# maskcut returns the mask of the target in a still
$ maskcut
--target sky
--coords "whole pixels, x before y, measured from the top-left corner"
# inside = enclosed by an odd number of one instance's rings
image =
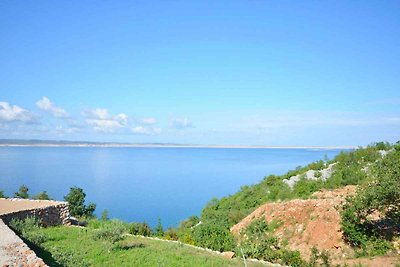
[[[394,1],[183,1],[179,0],[147,1],[36,1],[0,1],[0,138],[68,140],[141,143],[157,143],[295,146],[356,146],[378,141],[396,142],[400,137],[400,1]]]

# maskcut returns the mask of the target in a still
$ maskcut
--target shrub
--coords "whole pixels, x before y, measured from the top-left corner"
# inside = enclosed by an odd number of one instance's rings
[[[141,223],[133,222],[135,223],[131,223],[129,227],[129,233],[135,235],[150,236],[152,235],[152,231],[148,224],[145,222]]]
[[[40,221],[35,217],[32,216],[28,217],[23,220],[21,220],[13,218],[10,222],[10,224],[9,224],[11,228],[21,234],[25,232],[35,231],[39,229],[40,227]]]
[[[110,242],[113,243],[123,239],[124,235],[127,231],[127,225],[121,221],[117,220],[111,220],[111,221],[105,224],[102,228],[98,229],[93,232],[93,237],[96,241],[97,239],[106,240]]]
[[[0,190],[0,198],[7,198],[6,195],[5,195],[3,190]]]
[[[306,198],[310,196],[313,193],[321,189],[324,183],[320,180],[310,180],[303,177],[294,185],[293,190],[293,194],[297,197],[302,198]]]
[[[178,240],[178,233],[176,229],[171,227],[167,229],[164,234],[164,238],[168,240]]]
[[[299,251],[293,251],[282,249],[280,253],[279,254],[280,260],[281,258],[281,263],[289,266],[296,267],[300,267],[307,266],[306,262],[302,259]]]
[[[145,248],[145,244],[139,242],[133,241],[128,241],[130,242],[126,242],[118,243],[115,247],[116,249],[123,250],[127,250],[135,248]]]
[[[41,192],[35,196],[34,195],[33,199],[42,200],[50,200],[50,198],[46,191],[42,191],[44,192]]]
[[[353,246],[360,249],[359,255],[376,255],[383,254],[393,246],[389,242],[396,233],[395,228],[400,222],[400,144],[397,144],[394,151],[378,162],[373,170],[373,181],[367,185],[358,190],[356,195],[348,199],[341,214],[342,218],[341,225],[347,241]],[[370,214],[375,214],[379,215],[379,219],[371,218]]]
[[[215,223],[204,223],[194,228],[193,233],[193,238],[197,245],[219,251],[230,251],[234,249],[235,245],[234,237],[228,229]]]
[[[62,251],[55,248],[54,250],[53,248],[51,255],[61,266],[70,267],[74,267],[78,266],[83,267],[87,267],[91,266],[90,261],[86,260],[83,255],[76,251],[66,251],[62,250]]]
[[[253,220],[245,230],[241,232],[242,236],[242,239],[239,245],[244,254],[248,257],[260,259],[274,262],[278,259],[278,255],[277,251],[278,247],[278,239],[271,234],[268,233],[269,227],[263,216],[261,218]]]
[[[48,240],[47,236],[43,233],[39,231],[41,227],[40,228],[40,223],[38,219],[35,217],[28,217],[23,220],[13,219],[10,222],[10,227],[15,231],[28,240],[33,243],[39,245],[43,243]]]
[[[108,214],[108,210],[106,209],[104,210],[103,211],[101,215],[101,220],[104,221],[108,221],[109,219]]]
[[[23,185],[21,185],[19,189],[19,191],[14,193],[14,197],[18,198],[27,199],[29,198],[28,190],[29,192],[29,190],[27,186]]]

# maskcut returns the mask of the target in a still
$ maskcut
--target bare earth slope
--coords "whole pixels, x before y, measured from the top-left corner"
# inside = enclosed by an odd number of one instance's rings
[[[274,234],[282,241],[287,241],[289,249],[298,250],[304,258],[308,259],[310,256],[310,250],[314,246],[321,250],[327,250],[336,263],[342,262],[345,258],[353,256],[353,251],[343,240],[343,235],[340,226],[340,209],[347,195],[354,194],[356,189],[354,186],[348,186],[343,188],[331,191],[325,190],[314,193],[311,199],[305,200],[299,199],[285,202],[269,203],[264,204],[231,228],[231,232],[236,236],[254,220],[264,216],[266,221],[269,222],[276,220],[281,222],[280,226],[275,230]],[[394,266],[394,262],[399,258],[387,259],[386,257],[384,265],[370,262],[371,266]]]

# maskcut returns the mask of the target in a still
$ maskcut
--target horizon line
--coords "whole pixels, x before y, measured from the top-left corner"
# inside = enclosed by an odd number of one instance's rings
[[[133,143],[111,142],[76,141],[60,140],[24,139],[0,139],[0,147],[117,147],[160,148],[245,148],[252,149],[250,148],[259,149],[355,149],[361,146],[323,146],[293,145],[273,146],[275,145],[242,145],[224,144],[226,145],[218,144],[188,144],[166,143]]]

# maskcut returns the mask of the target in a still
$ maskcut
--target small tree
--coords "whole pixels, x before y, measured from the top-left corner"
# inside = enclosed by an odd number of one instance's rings
[[[15,192],[14,195],[16,198],[28,199],[29,197],[28,191],[29,191],[28,187],[24,185],[21,185],[18,192]]]
[[[108,214],[108,210],[106,209],[104,209],[101,215],[101,219],[102,221],[106,221],[109,220]]]
[[[158,224],[155,229],[155,235],[159,237],[165,236],[164,235],[164,231],[163,227],[161,223],[161,219],[159,217],[158,222]]]
[[[97,206],[93,203],[89,203],[87,207],[85,205],[85,199],[86,195],[82,189],[75,186],[75,187],[70,188],[70,191],[68,195],[63,198],[69,203],[69,206],[70,214],[74,216],[86,216],[90,217],[93,216],[93,213],[96,207]]]
[[[50,198],[46,191],[42,191],[44,192],[41,192],[32,198],[39,200],[50,200]]]
[[[3,190],[0,190],[0,198],[7,198],[6,195],[5,195]]]

